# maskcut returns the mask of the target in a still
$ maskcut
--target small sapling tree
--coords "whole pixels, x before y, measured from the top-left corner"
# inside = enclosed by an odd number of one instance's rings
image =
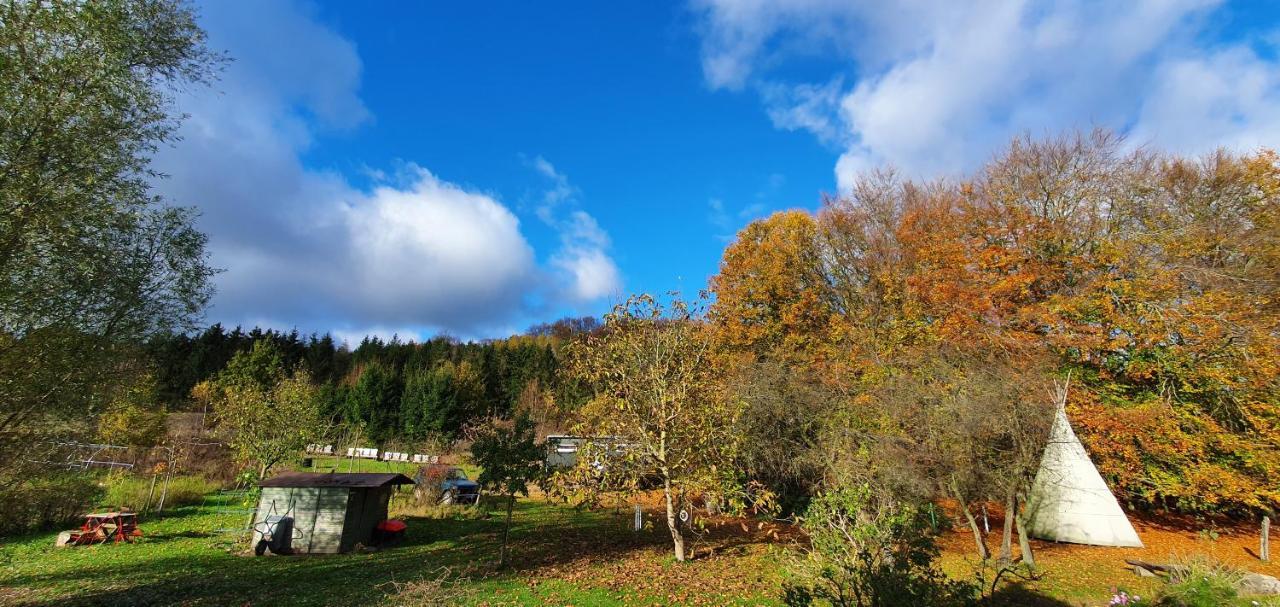
[[[505,568],[508,563],[508,540],[516,494],[528,496],[528,485],[538,479],[542,472],[544,449],[536,440],[535,423],[525,415],[521,414],[512,420],[494,418],[481,425],[474,430],[471,452],[476,463],[483,468],[477,481],[485,488],[496,492],[506,498],[506,517],[501,538],[499,568]]]

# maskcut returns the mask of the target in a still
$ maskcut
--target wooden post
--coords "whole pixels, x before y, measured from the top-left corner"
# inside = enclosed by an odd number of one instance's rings
[[[167,497],[167,491],[171,475],[166,470],[166,477],[163,484],[158,506],[156,510],[157,513],[163,512],[164,505]]]
[[[1263,562],[1270,562],[1269,544],[1269,540],[1271,520],[1269,516],[1264,516],[1261,525],[1260,552],[1259,556]]]
[[[172,474],[174,462],[174,451],[172,446],[168,446],[167,451],[165,477],[156,513],[162,512],[167,496],[167,491]]]
[[[146,500],[146,504],[143,509],[144,512],[149,512],[152,502],[154,496],[154,492],[156,481],[158,474],[153,473],[153,477],[151,481],[150,486],[149,492]]]

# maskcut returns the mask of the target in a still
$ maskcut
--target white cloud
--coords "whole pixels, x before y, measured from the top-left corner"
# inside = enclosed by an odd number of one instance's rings
[[[572,293],[579,301],[588,301],[611,297],[616,298],[620,297],[621,282],[618,270],[611,258],[600,249],[570,246],[557,253],[552,259],[552,264],[569,275],[572,279],[571,285]]]
[[[620,273],[613,260],[606,252],[610,245],[609,237],[592,216],[580,210],[572,212],[561,227],[562,246],[550,262],[570,277],[571,291],[578,301],[583,302],[609,297],[619,298],[622,285]]]
[[[542,202],[536,211],[539,218],[559,234],[561,245],[549,262],[558,272],[557,280],[571,297],[571,303],[584,303],[608,297],[619,297],[622,289],[621,273],[609,253],[610,241],[608,235],[591,215],[577,208],[575,203],[580,191],[544,157],[536,156],[531,163],[535,170],[550,181],[551,187],[543,193]]]
[[[540,155],[533,158],[530,163],[539,174],[550,180],[552,186],[543,193],[542,200],[535,212],[541,220],[549,224],[554,223],[558,207],[563,203],[573,200],[579,193],[578,189],[570,184],[566,176],[558,172],[554,166]]]
[[[825,142],[838,142],[843,151],[835,169],[842,188],[861,170],[889,162],[912,174],[956,173],[976,167],[1013,136],[1104,125],[1131,134],[1133,141],[1196,154],[1218,145],[1247,149],[1274,141],[1280,122],[1279,66],[1249,49],[1249,44],[1271,44],[1275,41],[1211,40],[1210,19],[1218,3],[1214,0],[1010,2],[995,0],[971,3],[928,0],[901,3],[832,1],[694,0],[703,20],[703,66],[707,83],[714,88],[738,89],[749,83],[760,93],[770,118],[781,128],[810,130]],[[786,84],[786,66],[818,56],[842,65],[832,76],[814,83]]]
[[[848,138],[837,117],[843,91],[843,78],[837,77],[824,84],[808,84],[790,85],[768,82],[760,84],[759,88],[769,116],[775,127],[788,130],[808,130],[825,143],[834,144],[842,143]]]
[[[202,5],[200,18],[213,48],[224,49],[234,58],[212,90],[194,89],[179,97],[179,108],[190,116],[181,128],[182,141],[157,153],[156,168],[170,175],[156,185],[175,204],[198,206],[202,213],[199,225],[209,235],[213,265],[224,268],[208,320],[338,332],[346,337],[368,333],[421,337],[442,330],[469,336],[495,335],[519,322],[533,301],[590,300],[607,269],[589,255],[598,241],[578,234],[582,254],[565,256],[565,267],[583,277],[567,286],[555,278],[562,268],[560,261],[541,268],[515,214],[494,195],[465,189],[408,162],[393,174],[355,162],[362,179],[374,181],[372,188],[357,187],[342,174],[309,168],[299,160],[319,134],[355,129],[373,119],[359,96],[361,62],[353,44],[318,22],[306,5],[288,1],[255,3],[220,1]]]
[[[517,307],[535,272],[533,250],[520,232],[518,219],[505,207],[487,195],[467,191],[438,179],[422,168],[412,167],[412,181],[405,189],[384,185],[344,206],[341,218],[349,234],[349,298],[352,309],[360,309],[383,322],[410,322],[431,319],[446,326],[464,323],[470,315],[462,310],[499,306]]]
[[[1164,63],[1155,75],[1151,95],[1144,101],[1134,133],[1136,141],[1151,141],[1180,150],[1203,150],[1219,145],[1238,150],[1248,150],[1263,146],[1276,146],[1280,141],[1280,71],[1275,64],[1264,61],[1249,48],[1235,47],[1197,57]]]

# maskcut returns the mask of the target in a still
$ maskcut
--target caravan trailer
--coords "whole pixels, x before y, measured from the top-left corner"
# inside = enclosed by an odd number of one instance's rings
[[[547,450],[544,463],[546,469],[551,470],[568,469],[577,465],[580,451],[584,450],[588,444],[593,444],[606,456],[630,448],[630,444],[616,437],[589,437],[566,435],[548,435],[545,442]],[[597,466],[602,467],[604,462],[597,462]]]

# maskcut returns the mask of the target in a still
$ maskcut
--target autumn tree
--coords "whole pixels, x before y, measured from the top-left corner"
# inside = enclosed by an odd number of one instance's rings
[[[305,370],[288,371],[279,352],[270,342],[260,341],[250,350],[236,355],[212,385],[211,394],[215,416],[239,462],[254,466],[259,479],[264,478],[275,464],[297,457],[309,443],[326,434],[326,428],[320,412],[316,389]]]
[[[820,243],[831,301],[837,317],[832,323],[832,380],[852,390],[861,390],[863,381],[876,382],[883,366],[904,350],[932,342],[936,335],[935,323],[924,307],[917,289],[913,288],[913,278],[922,269],[911,244],[912,232],[903,228],[914,218],[932,214],[940,205],[939,196],[947,187],[941,183],[919,184],[904,180],[894,171],[882,170],[863,175],[843,196],[827,198],[817,216]],[[941,213],[935,228],[948,228],[945,213]]]
[[[987,502],[1004,502],[1007,508],[1000,552],[1001,560],[1011,561],[1010,539],[1019,495],[1026,495],[1037,469],[1054,411],[1047,368],[1035,361],[1013,360],[939,346],[901,360],[890,376],[858,406],[853,421],[842,420],[851,430],[834,434],[830,442],[838,483],[865,483],[892,495],[915,501],[948,499],[956,504],[972,536],[977,554],[984,560],[989,557],[985,526],[979,524],[976,513]]]
[[[569,348],[569,372],[586,386],[592,396],[579,413],[582,422],[578,432],[591,437],[608,437],[617,447],[608,447],[614,455],[603,464],[627,472],[634,487],[644,478],[656,479],[662,488],[667,523],[676,560],[686,560],[685,536],[677,514],[691,498],[708,491],[727,496],[734,481],[730,471],[740,437],[736,430],[743,403],[730,397],[722,381],[707,326],[700,320],[701,301],[691,304],[676,297],[666,305],[649,295],[635,295],[606,315],[604,328]],[[587,458],[580,458],[580,465],[591,466]]]
[[[815,218],[820,280],[803,263],[772,264],[772,251],[734,243],[714,284],[730,295],[710,316],[728,329],[731,315],[781,309],[774,293],[753,283],[757,267],[777,268],[771,283],[814,291],[810,294],[787,293],[787,301],[821,301],[832,314],[818,331],[769,315],[770,330],[739,331],[745,335],[787,335],[749,342],[820,345],[803,368],[838,394],[827,419],[856,419],[884,383],[922,353],[939,347],[1011,360],[1047,360],[1050,371],[1075,377],[1067,410],[1100,469],[1129,503],[1191,511],[1239,512],[1274,507],[1280,498],[1273,488],[1280,477],[1280,397],[1280,330],[1277,311],[1277,210],[1280,206],[1280,164],[1271,150],[1242,156],[1221,152],[1198,159],[1179,158],[1144,149],[1130,150],[1111,133],[1099,131],[1038,139],[1020,137],[978,171],[962,178],[915,183],[886,170],[865,174],[844,194],[827,200]],[[756,235],[766,231],[762,223],[745,230]]]
[[[733,242],[726,248],[719,273],[710,281],[717,300],[709,315],[722,346],[732,350],[746,350],[763,357],[776,357],[811,349],[813,341],[822,339],[830,313],[826,300],[826,278],[822,272],[821,252],[818,246],[818,224],[805,211],[783,211],[753,222],[741,230]]]
[[[8,470],[34,457],[19,457],[51,434],[88,433],[85,424],[120,390],[145,373],[145,365],[135,364],[137,341],[171,330],[190,329],[211,294],[204,235],[194,229],[191,211],[168,205],[154,193],[151,160],[156,147],[174,140],[179,115],[171,105],[173,88],[205,82],[214,75],[220,58],[209,51],[189,5],[177,0],[115,0],[100,2],[6,2],[0,5],[0,114],[5,128],[0,129],[0,487],[22,482],[30,473]]]
[[[834,387],[814,378],[814,373],[805,366],[777,361],[738,361],[734,364],[725,364],[724,378],[733,397],[741,401],[740,444],[736,467],[745,477],[761,484],[777,497],[778,505],[788,513],[802,509],[808,498],[816,493],[827,476],[830,461],[824,443],[828,427],[842,397]]]
[[[1275,437],[1278,357],[1275,264],[1276,156],[1270,152],[1241,157],[1219,152],[1195,161],[1144,151],[1120,153],[1118,140],[1104,133],[1037,141],[1017,141],[975,181],[975,217],[1003,217],[1002,221],[985,220],[988,259],[1002,260],[995,275],[1005,312],[989,313],[983,331],[1048,344],[1067,366],[1080,370],[1068,409],[1103,473],[1121,484],[1131,502],[1194,511],[1228,511],[1266,507],[1279,497],[1271,488],[1280,472]],[[1137,432],[1144,437],[1136,450],[1130,437]]]
[[[102,441],[111,444],[146,447],[153,447],[165,437],[167,413],[156,401],[154,383],[149,377],[145,377],[121,392],[112,400],[98,420],[98,436]]]
[[[517,415],[526,415],[533,420],[538,430],[538,434],[543,436],[560,433],[565,422],[568,414],[561,406],[554,393],[535,378],[526,383],[515,403],[514,408]]]
[[[536,427],[533,421],[524,414],[510,420],[492,418],[475,429],[472,437],[471,452],[475,462],[483,469],[477,481],[484,487],[506,497],[506,516],[501,539],[499,567],[504,569],[508,563],[508,540],[516,494],[528,496],[528,485],[542,477],[545,447],[537,442]]]
[[[708,316],[717,354],[733,396],[743,402],[742,439],[738,468],[773,491],[787,508],[800,507],[825,476],[817,447],[822,427],[838,400],[826,372],[840,356],[832,347],[840,333],[826,269],[825,252],[819,223],[805,211],[791,209],[748,224],[725,250],[719,273],[710,280],[715,299]]]

